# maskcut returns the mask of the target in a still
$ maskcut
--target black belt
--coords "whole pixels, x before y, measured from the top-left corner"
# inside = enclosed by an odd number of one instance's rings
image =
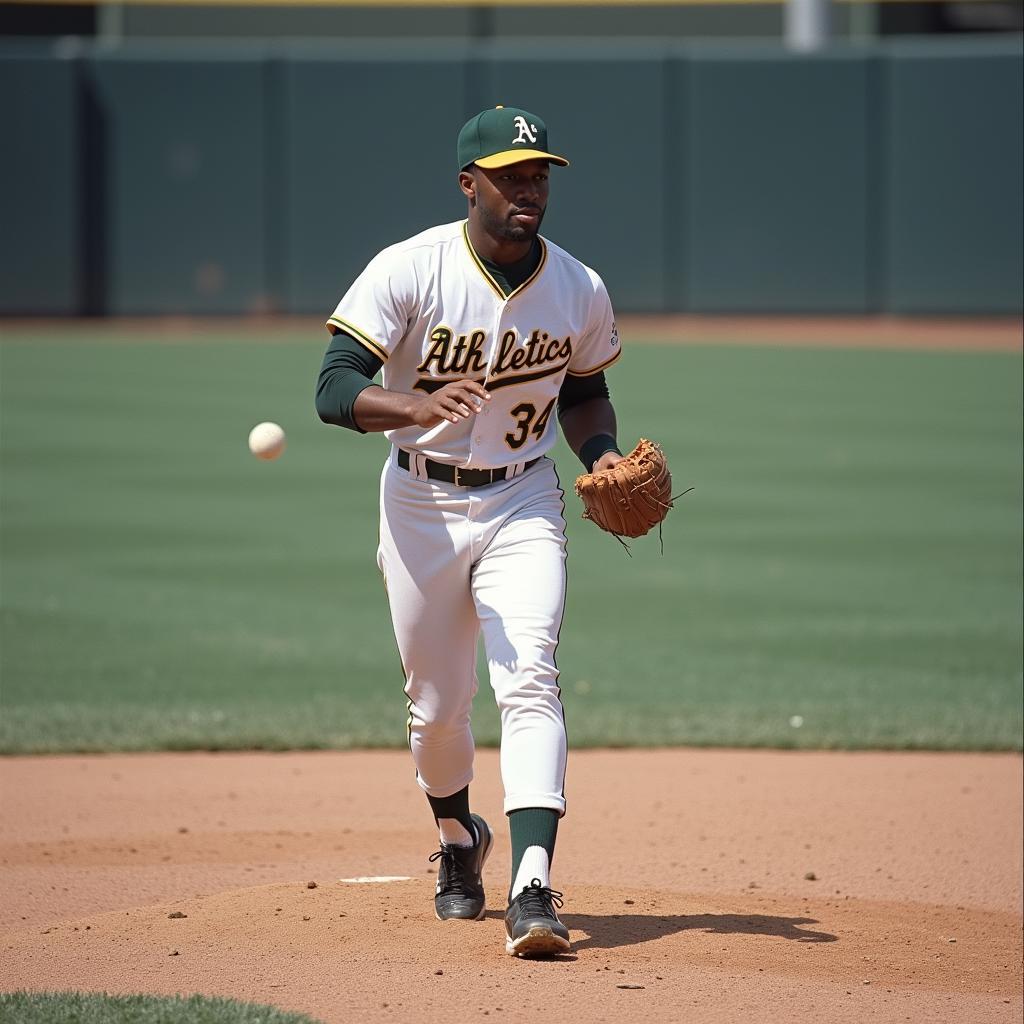
[[[501,467],[493,469],[466,469],[424,458],[424,468],[428,478],[453,484],[462,487],[475,488],[506,480],[509,467]],[[407,471],[410,466],[410,453],[402,449],[398,449],[397,460],[399,466]],[[525,463],[523,467],[523,473],[541,460],[540,456]]]

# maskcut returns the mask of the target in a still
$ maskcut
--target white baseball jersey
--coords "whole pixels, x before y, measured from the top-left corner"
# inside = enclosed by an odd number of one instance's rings
[[[483,383],[493,398],[478,415],[455,423],[445,421],[427,430],[414,425],[385,432],[392,444],[435,460],[472,468],[494,468],[535,459],[550,449],[557,439],[552,413],[566,372],[581,377],[599,372],[617,360],[620,349],[610,301],[600,277],[561,248],[541,238],[541,258],[535,273],[506,298],[471,246],[465,220],[432,228],[379,252],[351,286],[328,321],[351,334],[383,362],[382,383],[386,389],[408,393],[431,393],[451,381],[468,378]]]

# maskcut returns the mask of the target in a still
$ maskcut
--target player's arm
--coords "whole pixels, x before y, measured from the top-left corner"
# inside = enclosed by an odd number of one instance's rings
[[[362,432],[366,431],[355,421],[354,412],[355,403],[361,391],[374,386],[373,379],[383,366],[383,361],[372,353],[351,335],[332,327],[333,337],[324,357],[318,378],[315,401],[316,412],[323,422]]]
[[[455,422],[475,414],[490,397],[481,384],[467,380],[451,382],[431,395],[416,395],[390,391],[375,384],[372,380],[384,364],[351,335],[332,326],[333,337],[323,360],[316,391],[316,409],[321,420],[361,432],[378,432],[413,425],[429,428],[445,420]]]
[[[491,397],[482,385],[472,380],[460,380],[448,384],[433,394],[421,396],[392,391],[374,384],[359,393],[354,404],[354,416],[363,431],[378,432],[414,425],[426,428],[435,426],[445,420],[454,423],[476,414]]]
[[[579,458],[588,472],[609,468],[623,458],[617,444],[617,422],[604,374],[598,373],[587,376],[566,375],[560,390],[558,400],[558,418],[566,441]]]

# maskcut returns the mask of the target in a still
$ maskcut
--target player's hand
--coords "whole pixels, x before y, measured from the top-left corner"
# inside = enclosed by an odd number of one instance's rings
[[[457,424],[460,419],[466,419],[480,411],[484,403],[490,401],[491,397],[488,391],[480,384],[472,380],[459,380],[447,384],[433,394],[423,399],[413,413],[414,423],[425,428],[433,427],[445,420]]]
[[[599,457],[594,464],[591,472],[595,473],[604,470],[609,469],[624,459],[624,456],[614,451],[610,450]]]

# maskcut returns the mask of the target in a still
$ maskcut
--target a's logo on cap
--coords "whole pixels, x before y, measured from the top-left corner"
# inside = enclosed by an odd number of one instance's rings
[[[514,139],[512,144],[529,143],[537,143],[536,126],[528,123],[522,115],[517,115],[514,119],[514,127],[518,128],[518,136]]]

